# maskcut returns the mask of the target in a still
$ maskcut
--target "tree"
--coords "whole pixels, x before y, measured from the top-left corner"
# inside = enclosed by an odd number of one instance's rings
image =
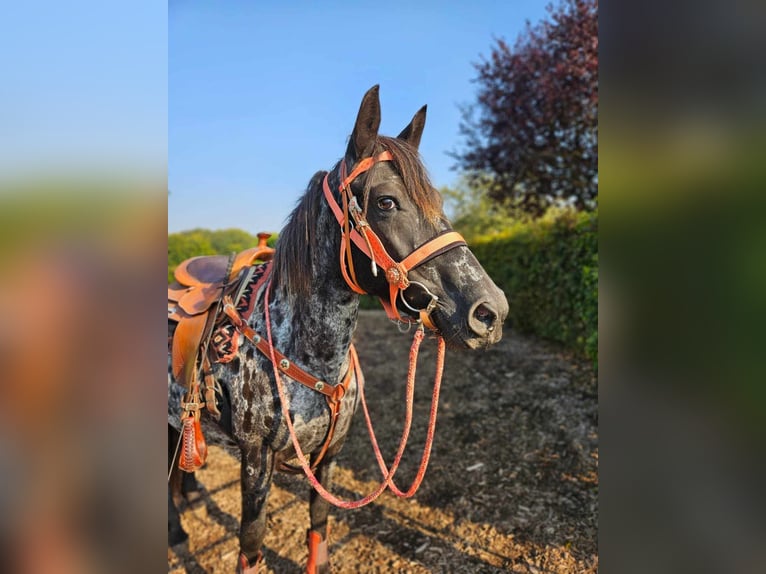
[[[168,283],[173,282],[173,271],[177,265],[188,258],[203,255],[211,255],[216,253],[211,244],[208,230],[196,229],[194,230],[170,234],[168,236]]]
[[[593,209],[596,205],[597,189],[598,27],[597,14],[598,0],[565,0],[556,8],[548,7],[550,19],[532,27],[529,23],[513,49],[502,39],[497,40],[490,57],[475,65],[478,75],[475,81],[479,86],[476,102],[464,108],[460,128],[465,140],[465,149],[451,154],[458,160],[457,167],[466,170],[473,183],[487,188],[490,197],[534,215],[540,215],[549,205],[568,202],[579,209]]]
[[[474,184],[462,176],[454,187],[441,187],[440,191],[445,203],[445,208],[450,218],[453,228],[462,234],[469,243],[480,237],[496,234],[506,229],[522,218],[504,205],[489,198],[485,189]]]

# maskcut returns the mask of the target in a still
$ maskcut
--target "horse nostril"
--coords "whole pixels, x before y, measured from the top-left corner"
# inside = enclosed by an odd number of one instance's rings
[[[483,337],[494,331],[497,323],[497,314],[487,303],[478,303],[473,308],[468,321],[469,327],[478,335]]]
[[[484,304],[480,304],[474,312],[474,317],[480,321],[490,327],[494,321],[496,317],[495,313],[491,310]]]

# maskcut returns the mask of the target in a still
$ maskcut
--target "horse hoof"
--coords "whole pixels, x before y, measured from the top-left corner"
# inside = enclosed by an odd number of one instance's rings
[[[239,557],[237,570],[237,574],[256,574],[261,571],[261,567],[264,563],[263,554],[259,551],[258,555],[254,563],[251,565],[245,555],[242,552]]]
[[[328,553],[327,540],[322,538],[321,534],[312,530],[308,530],[307,534],[308,556],[306,574],[329,574],[330,570],[329,557]]]

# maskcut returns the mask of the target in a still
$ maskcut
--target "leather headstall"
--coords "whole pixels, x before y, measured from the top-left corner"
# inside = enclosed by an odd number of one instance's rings
[[[341,161],[340,170],[341,181],[339,190],[342,206],[337,201],[330,187],[327,174],[322,182],[324,195],[341,228],[340,267],[344,278],[349,287],[358,294],[367,293],[357,281],[352,258],[351,247],[352,242],[370,259],[372,274],[377,277],[378,267],[382,269],[389,284],[389,296],[388,301],[381,296],[381,302],[389,318],[400,322],[411,323],[413,319],[401,317],[397,305],[397,298],[400,297],[406,306],[411,308],[404,298],[403,292],[410,286],[409,271],[437,256],[449,250],[467,244],[459,233],[452,231],[440,233],[413,251],[401,261],[397,261],[390,256],[379,237],[371,228],[363,211],[351,189],[351,184],[355,179],[381,161],[393,161],[393,154],[387,150],[378,155],[365,158],[358,162],[350,174],[346,175],[345,159]],[[415,310],[419,315],[418,320],[433,331],[437,330],[430,317],[438,298],[421,285],[432,298],[425,309]]]

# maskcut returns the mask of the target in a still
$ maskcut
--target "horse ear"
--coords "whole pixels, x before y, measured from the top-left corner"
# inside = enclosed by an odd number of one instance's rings
[[[425,124],[427,108],[425,104],[414,116],[412,120],[397,137],[407,142],[417,149],[419,146]]]
[[[353,131],[351,136],[346,154],[350,161],[352,166],[357,160],[371,155],[373,146],[377,137],[381,119],[379,95],[379,85],[375,85],[367,91],[362,100]]]

